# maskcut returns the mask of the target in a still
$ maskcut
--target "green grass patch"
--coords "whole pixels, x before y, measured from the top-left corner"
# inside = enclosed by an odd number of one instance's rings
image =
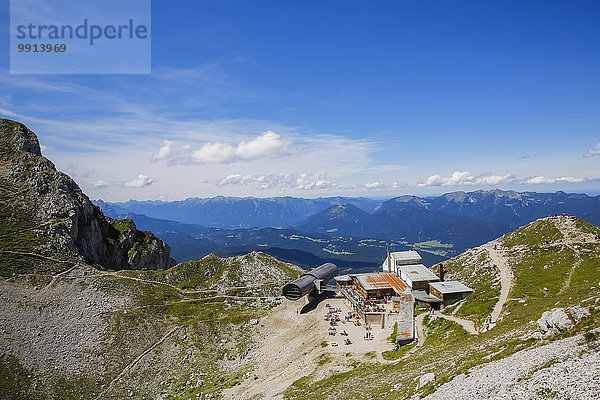
[[[414,343],[408,344],[398,348],[397,350],[385,351],[382,353],[382,357],[386,360],[396,360],[402,357],[411,349],[416,346],[417,342],[412,342]]]
[[[324,353],[319,356],[317,361],[317,365],[322,366],[326,364],[331,362],[332,359],[331,354],[327,353]]]
[[[541,388],[543,389],[539,389],[536,393],[540,399],[551,399],[556,398],[559,396],[559,392],[555,391],[550,388]]]
[[[132,230],[133,219],[117,219],[115,220],[111,220],[110,225],[121,235],[128,231]]]
[[[561,239],[564,237],[560,230],[556,226],[552,220],[541,220],[518,229],[517,230],[506,235],[501,240],[502,244],[507,247],[511,247],[519,245],[524,245],[532,247],[541,245],[549,241],[555,241]]]
[[[29,371],[23,367],[15,356],[7,355],[0,355],[0,385],[0,398],[4,399],[25,400],[32,400],[38,398],[32,393],[31,388],[33,381],[31,377],[31,371]]]
[[[587,331],[583,333],[583,343],[591,343],[600,339],[600,332],[592,331]]]

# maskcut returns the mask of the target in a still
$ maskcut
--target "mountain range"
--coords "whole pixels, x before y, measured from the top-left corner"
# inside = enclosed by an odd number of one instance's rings
[[[341,205],[354,206],[341,209],[333,209],[327,219],[336,221],[341,224],[348,225],[348,229],[356,229],[370,222],[365,214],[376,216],[390,217],[405,210],[425,210],[433,214],[429,217],[438,220],[448,215],[515,228],[545,216],[566,213],[586,219],[593,223],[600,223],[600,196],[589,196],[585,194],[564,192],[548,193],[506,191],[496,189],[469,192],[457,191],[434,197],[402,196],[383,201],[368,198],[334,197],[311,199],[288,197],[264,198],[245,197],[245,198],[220,196],[209,198],[190,198],[180,201],[148,201],[106,202],[100,199],[94,202],[100,207],[115,214],[136,213],[153,218],[178,221],[183,223],[222,228],[288,227],[312,224],[316,215],[331,208]]]
[[[121,214],[129,212],[148,216],[153,218],[171,220],[210,227],[226,228],[285,227],[319,212],[333,205],[341,203],[353,205],[367,212],[371,211],[379,205],[378,201],[368,198],[334,197],[311,199],[288,197],[260,198],[246,197],[247,198],[217,196],[210,198],[190,198],[180,201],[165,202],[161,201],[142,201],[130,200],[126,202],[106,203],[100,200],[96,204],[104,208],[108,204],[112,209],[113,213]]]
[[[416,244],[423,251],[425,265],[432,265],[445,257],[456,255],[468,248],[475,247],[544,216],[567,213],[597,224],[600,224],[600,196],[560,192],[548,193],[505,191],[496,189],[486,191],[454,192],[435,197],[402,196],[384,201],[362,198],[337,197],[310,199],[288,197],[274,198],[238,198],[234,197],[194,198],[175,202],[153,201],[133,201],[114,203],[98,200],[93,202],[112,218],[130,218],[143,229],[155,232],[171,246],[175,258],[179,261],[193,260],[212,252],[225,256],[240,254],[249,251],[260,250],[306,267],[316,262],[343,261],[350,268],[374,268],[385,256],[385,249],[404,250]],[[377,241],[365,251],[366,243],[360,239]]]

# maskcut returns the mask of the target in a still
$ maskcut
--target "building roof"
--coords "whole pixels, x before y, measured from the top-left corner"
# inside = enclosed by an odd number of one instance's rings
[[[348,275],[341,275],[334,278],[337,282],[351,282],[352,280],[350,276]]]
[[[433,282],[428,285],[433,288],[439,291],[440,293],[444,294],[457,293],[472,292],[474,291],[462,283],[458,281],[445,281],[443,282]]]
[[[354,275],[358,281],[361,286],[367,291],[371,290],[384,289],[394,289],[398,294],[402,294],[407,288],[403,281],[394,273],[372,273],[368,274],[360,274]]]
[[[428,294],[424,291],[420,290],[413,290],[412,293],[415,300],[430,303],[440,303],[443,301],[439,298]]]
[[[419,264],[422,262],[422,258],[417,251],[412,250],[408,251],[390,252],[388,258],[387,256],[382,265],[383,271],[391,272],[395,272],[397,266]]]
[[[413,250],[409,251],[392,252],[391,254],[392,258],[397,261],[415,261],[415,263],[421,263],[422,259],[418,252]]]
[[[416,264],[412,265],[398,266],[398,271],[402,273],[409,279],[414,282],[419,281],[434,281],[439,280],[439,277],[426,267],[422,264]]]

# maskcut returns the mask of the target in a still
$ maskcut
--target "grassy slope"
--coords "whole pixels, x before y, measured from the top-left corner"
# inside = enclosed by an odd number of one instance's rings
[[[559,242],[564,236],[551,222],[538,221],[507,235],[500,240],[511,255],[510,264],[515,274],[515,282],[509,298],[521,298],[526,302],[510,301],[505,307],[505,315],[495,328],[482,334],[474,336],[468,334],[458,325],[445,320],[427,321],[429,331],[425,344],[409,358],[392,365],[382,365],[375,363],[364,363],[356,366],[354,370],[315,382],[310,376],[299,379],[287,390],[285,398],[290,399],[333,398],[344,399],[403,399],[415,393],[417,378],[426,372],[436,372],[437,380],[418,391],[423,395],[432,392],[439,385],[479,364],[506,357],[519,350],[539,345],[544,342],[526,338],[536,329],[536,321],[543,312],[554,307],[576,305],[587,299],[584,305],[590,306],[600,295],[598,278],[600,245],[587,242],[572,245],[580,248],[571,248]],[[494,267],[487,258],[485,251],[474,249],[443,264],[454,277],[463,279],[476,290],[481,306],[471,301],[461,307],[462,315],[481,322],[490,311],[499,293],[499,286],[495,278]],[[592,306],[591,316],[583,320],[573,329],[556,336],[552,340],[600,326],[600,311]],[[600,234],[600,228],[579,220],[575,223],[577,228],[593,235]],[[574,269],[569,286],[565,287],[563,282],[578,259],[582,262]],[[591,249],[593,253],[580,253],[581,248]],[[555,245],[545,246],[546,239]]]
[[[468,286],[474,290],[474,294],[470,296],[465,300],[456,313],[456,315],[464,318],[473,320],[477,326],[481,326],[484,322],[486,317],[491,313],[500,295],[500,289],[499,270],[492,262],[484,249],[477,248],[471,249],[457,257],[443,263],[446,274],[446,280],[454,279],[463,282]],[[456,306],[446,309],[447,313],[453,311]]]
[[[253,294],[245,293],[243,297],[233,296],[220,296],[215,293],[179,290],[175,287],[188,287],[190,282],[197,282],[195,289],[210,287],[210,279],[204,280],[207,270],[226,274],[236,262],[215,258],[209,258],[198,262],[181,264],[165,271],[121,271],[113,274],[105,273],[81,283],[82,289],[99,291],[113,298],[125,298],[128,305],[103,313],[102,317],[108,328],[100,341],[100,346],[91,356],[107,360],[100,365],[106,370],[100,374],[89,371],[67,376],[61,375],[41,378],[36,372],[24,369],[14,357],[0,357],[0,381],[11,383],[2,389],[3,398],[91,399],[103,391],[120,371],[172,328],[178,327],[176,333],[150,353],[103,396],[129,397],[130,390],[138,397],[154,398],[158,393],[169,399],[190,399],[209,394],[218,395],[223,389],[239,383],[252,366],[242,365],[224,368],[220,363],[241,357],[252,343],[252,333],[248,321],[264,313],[279,303],[268,295],[279,292],[283,281],[279,280],[272,283],[254,288]],[[288,266],[263,254],[246,255],[246,261],[268,263],[276,274],[294,277],[299,273]]]
[[[155,386],[144,383],[149,381],[156,383],[156,374],[164,375],[163,386],[168,398],[186,399],[195,398],[196,394],[218,393],[223,389],[239,383],[249,367],[249,365],[222,371],[218,364],[218,360],[237,358],[245,352],[251,343],[251,332],[246,322],[266,312],[279,302],[267,297],[274,291],[279,292],[282,281],[254,289],[253,293],[242,293],[243,297],[224,297],[213,293],[189,291],[183,293],[168,286],[157,284],[142,284],[138,281],[113,277],[107,290],[131,292],[136,303],[130,309],[112,316],[107,321],[113,326],[106,348],[102,351],[111,352],[116,359],[127,346],[127,342],[122,340],[129,332],[137,330],[140,325],[149,329],[148,335],[153,336],[153,340],[158,339],[157,325],[162,328],[160,334],[164,333],[164,327],[178,325],[186,334],[178,336],[178,343],[168,356],[173,362],[169,365],[148,363],[147,368],[132,379],[139,394],[139,387],[147,387],[146,396],[151,396],[156,390]],[[166,271],[121,271],[119,275],[167,283],[179,288],[199,290],[209,289],[214,281],[235,271],[238,261],[232,262],[214,257],[209,257],[199,261],[180,264]],[[257,254],[253,256],[291,276],[297,276],[298,272],[264,254]],[[194,387],[199,379],[203,381],[202,386]],[[191,373],[204,375],[190,379]],[[247,261],[255,261],[252,256],[246,256]],[[228,295],[240,295],[226,290]],[[133,358],[133,353],[126,360]],[[242,282],[229,282],[237,284]]]
[[[49,239],[35,220],[35,216],[32,211],[33,207],[23,186],[15,183],[5,178],[0,175],[0,276],[8,277],[16,273],[51,273],[58,272],[67,268],[65,264],[53,262],[44,258],[35,256],[37,247],[46,243]],[[66,254],[55,254],[52,258],[66,261],[73,260]]]

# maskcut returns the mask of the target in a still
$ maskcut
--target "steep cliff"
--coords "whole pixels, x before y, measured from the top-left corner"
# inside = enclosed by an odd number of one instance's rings
[[[170,247],[150,232],[138,231],[131,220],[114,220],[103,215],[102,211],[94,205],[69,176],[57,170],[52,162],[42,156],[37,136],[24,125],[10,120],[0,119],[0,241],[2,245],[0,252],[0,270],[3,274],[19,272],[32,268],[27,259],[33,257],[37,258],[36,269],[56,269],[56,261],[71,263],[78,260],[96,264],[107,269],[165,269],[176,263],[170,256]]]

